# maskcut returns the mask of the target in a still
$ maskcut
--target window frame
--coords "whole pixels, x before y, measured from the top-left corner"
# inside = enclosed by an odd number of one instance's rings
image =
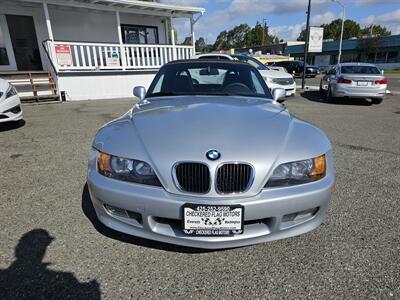
[[[159,37],[158,26],[147,25],[131,24],[121,24],[121,28],[122,40],[123,44],[131,45],[133,45],[126,42],[125,32],[125,28],[134,28],[140,31],[140,29],[149,29],[147,28],[155,29],[155,40],[156,40],[154,44],[157,45],[159,44]],[[149,44],[147,34],[145,37],[146,42],[144,43],[140,43],[140,37],[139,39],[139,43],[136,44],[148,45],[152,45],[154,43],[150,43]]]

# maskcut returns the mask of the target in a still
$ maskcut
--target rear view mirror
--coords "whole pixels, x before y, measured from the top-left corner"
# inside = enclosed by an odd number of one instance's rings
[[[280,88],[276,88],[272,91],[273,99],[273,100],[279,103],[285,102],[284,101],[286,97],[286,93],[285,89]]]
[[[144,100],[146,94],[146,90],[145,87],[141,86],[136,86],[133,90],[133,95],[138,98],[139,98],[139,102],[140,101]]]
[[[199,73],[202,76],[219,75],[219,73],[218,69],[209,67],[205,69],[201,69]]]

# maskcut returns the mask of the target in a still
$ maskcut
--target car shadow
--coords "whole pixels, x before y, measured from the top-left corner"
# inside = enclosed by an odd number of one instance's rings
[[[26,123],[25,120],[20,120],[18,121],[13,121],[2,123],[0,123],[0,132],[3,132],[17,129],[22,127],[25,126]]]
[[[323,95],[318,91],[305,91],[300,94],[303,98],[313,102],[317,102],[326,104],[339,105],[347,105],[366,106],[371,106],[372,104],[371,102],[364,98],[340,98],[327,101],[324,95]]]
[[[0,269],[0,299],[101,299],[101,295],[100,286],[96,279],[88,282],[79,282],[72,272],[57,271],[47,268],[52,264],[43,261],[47,248],[54,239],[46,230],[38,228],[25,233],[20,239],[15,249],[15,260],[7,269]]]
[[[98,220],[95,210],[91,201],[87,183],[85,183],[82,192],[81,207],[83,212],[92,224],[95,229],[101,234],[109,238],[120,241],[126,243],[133,244],[139,246],[161,250],[174,252],[187,253],[204,253],[222,251],[219,249],[204,249],[187,247],[176,245],[155,241],[133,236],[120,232],[114,230],[106,226]]]

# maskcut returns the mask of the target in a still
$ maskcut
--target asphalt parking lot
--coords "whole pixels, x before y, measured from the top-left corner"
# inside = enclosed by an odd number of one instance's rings
[[[400,299],[400,167],[400,96],[388,96],[381,105],[372,105],[364,100],[329,103],[322,102],[317,92],[309,91],[287,100],[288,109],[299,117],[315,124],[325,130],[333,143],[335,164],[337,173],[337,191],[334,195],[324,224],[313,232],[297,237],[248,247],[219,251],[203,251],[177,247],[148,241],[113,232],[96,222],[85,184],[87,157],[92,138],[100,126],[125,112],[133,105],[133,101],[87,101],[68,103],[24,106],[25,123],[16,126],[0,125],[0,191],[0,298],[31,298],[36,295],[53,298],[116,299],[141,298],[315,298]]]

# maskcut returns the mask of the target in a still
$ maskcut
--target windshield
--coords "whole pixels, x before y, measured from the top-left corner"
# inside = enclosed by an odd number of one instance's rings
[[[342,66],[341,69],[341,73],[344,74],[380,74],[380,72],[378,68],[373,66]]]
[[[236,60],[247,63],[253,66],[259,70],[268,70],[270,69],[256,59],[248,56],[240,55],[234,55],[232,56],[233,60]]]
[[[231,95],[246,96],[272,98],[269,90],[258,71],[250,65],[232,62],[215,61],[211,62],[199,61],[193,62],[187,62],[168,64],[162,67],[154,79],[147,93],[146,97],[151,97],[181,95],[212,95],[233,96]]]

